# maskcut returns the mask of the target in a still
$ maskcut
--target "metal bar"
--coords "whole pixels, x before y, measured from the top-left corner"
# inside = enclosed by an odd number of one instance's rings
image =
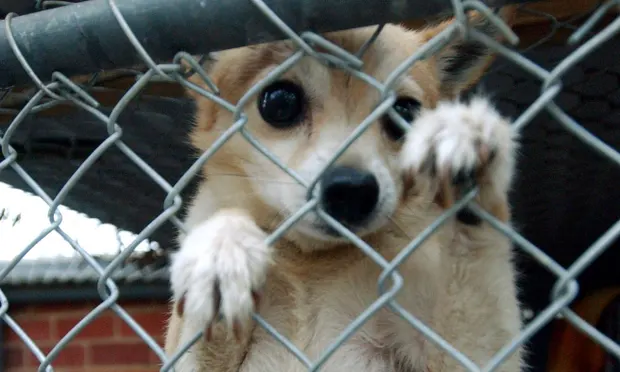
[[[283,39],[283,34],[250,0],[184,0],[180,1],[160,0],[123,0],[116,3],[119,10],[143,47],[155,61],[171,60],[177,52],[183,50],[193,54],[197,54]],[[55,70],[67,75],[77,75],[91,73],[106,69],[129,67],[141,63],[140,57],[115,18],[107,0],[93,0],[16,17],[11,22],[11,29],[20,50],[36,75],[46,82]],[[266,4],[295,32],[310,31],[327,32],[390,22],[399,22],[433,15],[452,10],[451,0],[334,0],[326,1],[268,0]],[[3,20],[0,26],[0,87],[9,87],[31,81],[9,45],[9,37]],[[484,0],[489,7],[528,2],[533,0]]]
[[[51,303],[63,301],[101,301],[101,298],[94,284],[87,286],[58,286],[48,287],[38,286],[10,287],[6,286],[2,288],[7,298],[12,305],[21,304],[38,304]],[[156,284],[119,284],[119,301],[144,300],[158,300],[165,301],[169,299],[171,295],[168,283],[158,283]]]

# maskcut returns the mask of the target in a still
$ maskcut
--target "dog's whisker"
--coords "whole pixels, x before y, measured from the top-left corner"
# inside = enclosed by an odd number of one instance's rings
[[[274,212],[274,214],[267,225],[267,227],[271,230],[276,228],[276,221],[280,220],[281,222],[284,218],[282,213],[286,211],[287,209],[286,207],[282,207]]]
[[[242,174],[226,173],[209,173],[210,178],[211,177],[235,177],[249,179],[261,182],[277,183],[282,184],[288,184],[299,185],[297,182],[293,181],[286,181],[269,179],[263,178],[259,178],[254,176],[250,176]]]
[[[404,228],[391,216],[389,217],[388,218],[389,222],[390,222],[407,238],[411,240],[413,239],[413,238],[409,236]]]
[[[252,191],[244,192],[238,192],[225,195],[221,197],[218,196],[218,201],[220,202],[224,202],[233,199],[242,199],[244,200],[248,198],[252,198],[257,196],[258,195],[256,191],[250,190]]]

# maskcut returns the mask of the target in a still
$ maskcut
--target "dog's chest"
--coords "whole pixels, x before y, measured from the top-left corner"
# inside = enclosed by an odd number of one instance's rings
[[[350,371],[363,372],[396,372],[393,363],[379,350],[374,349],[369,345],[350,340],[346,341],[335,350],[327,359],[321,358],[330,348],[330,344],[326,344],[324,348],[318,352],[317,347],[310,351],[307,347],[299,351],[306,356],[307,365],[294,352],[290,351],[274,340],[265,340],[255,344],[247,355],[240,370],[242,372],[277,371],[298,372],[307,372],[312,364],[324,360],[319,371],[330,372]]]
[[[312,362],[318,361],[336,345],[340,345],[325,361],[320,371],[332,372],[341,371],[374,372],[396,371],[390,348],[392,341],[389,327],[382,327],[383,323],[388,323],[386,317],[395,316],[383,310],[373,315],[359,328],[343,341],[340,336],[347,331],[347,327],[358,319],[377,297],[376,292],[376,279],[380,273],[370,273],[367,267],[362,270],[350,267],[339,271],[339,275],[322,278],[289,278],[288,282],[276,281],[269,289],[269,302],[260,313],[277,331],[290,340],[292,344]],[[307,371],[308,367],[290,350],[285,347],[264,329],[258,326],[255,331],[252,344],[241,369],[246,372],[275,370],[297,372]]]
[[[289,326],[296,323],[296,327],[287,329],[287,316],[282,314],[283,323],[275,319],[279,311],[272,316],[265,314],[265,318],[280,333],[290,340],[297,350],[291,350],[279,342],[268,332],[261,328],[257,328],[254,335],[254,341],[247,356],[241,371],[276,371],[305,372],[309,368],[295,355],[297,351],[304,355],[307,360],[313,363],[324,359],[324,363],[320,370],[326,372],[349,371],[365,372],[390,371],[394,370],[386,348],[382,341],[380,335],[374,332],[370,324],[364,326],[342,341],[341,336],[346,330],[347,326],[354,321],[355,317],[347,313],[348,309],[339,312],[337,308],[318,310],[304,323],[300,321],[289,322]],[[305,310],[301,310],[297,315],[305,314]],[[326,360],[324,356],[329,352],[331,354]],[[338,346],[336,350],[332,353],[333,346]],[[375,323],[375,319],[368,322]]]

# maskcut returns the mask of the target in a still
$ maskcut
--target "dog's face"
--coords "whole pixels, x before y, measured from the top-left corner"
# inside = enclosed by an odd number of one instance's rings
[[[362,235],[382,228],[403,204],[403,196],[407,190],[399,165],[399,153],[405,132],[386,115],[379,118],[331,165],[326,166],[345,141],[380,103],[381,95],[376,88],[343,70],[329,67],[311,57],[304,57],[293,67],[252,96],[243,108],[247,118],[246,131],[283,164],[308,183],[318,179],[313,195],[322,209],[353,232]],[[219,207],[241,207],[250,211],[261,225],[265,227],[280,223],[308,203],[308,190],[251,145],[239,132],[206,163],[205,170],[208,185],[213,188]],[[487,48],[474,42],[454,41],[434,57],[415,64],[394,86],[398,96],[393,108],[409,123],[421,110],[434,107],[440,99],[453,97],[477,80],[492,59]],[[296,51],[289,41],[243,48],[218,53],[209,73],[227,101],[235,103],[251,88],[267,77],[272,71]],[[363,72],[381,82],[429,39],[445,27],[445,23],[422,32],[410,31],[397,26],[387,26],[363,56]],[[196,127],[192,135],[193,145],[201,151],[206,151],[233,122],[231,113],[201,96],[194,95],[197,99]],[[336,240],[339,236],[312,208],[292,229],[303,236],[320,240]],[[327,34],[327,39],[354,54],[371,37],[374,27]],[[493,28],[483,20],[477,19],[479,29],[492,32]]]

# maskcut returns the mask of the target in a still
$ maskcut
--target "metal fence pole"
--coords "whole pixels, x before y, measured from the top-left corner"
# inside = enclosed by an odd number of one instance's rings
[[[182,1],[160,0],[123,0],[115,4],[138,40],[154,61],[170,60],[179,49],[192,54],[204,54],[208,52],[281,39],[286,36],[251,2],[246,0],[190,0]],[[67,76],[92,73],[105,69],[129,67],[142,61],[115,17],[107,0],[93,0],[16,17],[11,21],[11,29],[17,44],[36,75],[43,79],[49,79],[53,71],[60,71]],[[349,0],[327,1],[271,0],[264,2],[294,31],[327,32],[389,22],[396,22],[428,16],[451,9],[451,0]],[[29,82],[29,78],[10,47],[5,21],[0,23],[0,88]],[[522,3],[532,0],[485,0],[486,5],[493,7],[511,3]]]

